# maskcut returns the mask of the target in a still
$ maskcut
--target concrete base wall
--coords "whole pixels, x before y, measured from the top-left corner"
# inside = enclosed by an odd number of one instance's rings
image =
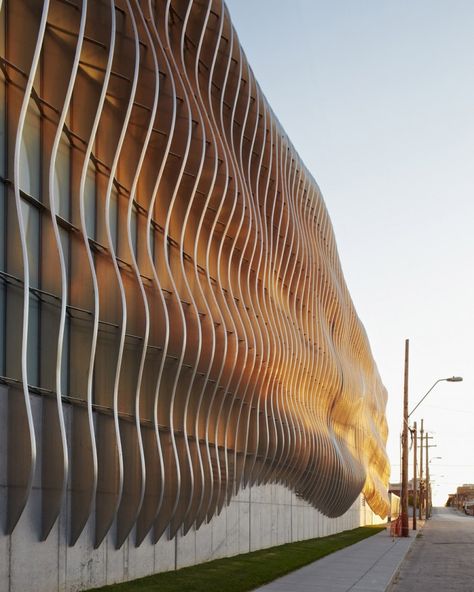
[[[40,494],[36,491],[13,534],[0,537],[0,590],[7,592],[34,592],[76,591],[133,579],[156,573],[285,543],[328,535],[367,524],[381,523],[360,497],[345,515],[335,519],[325,517],[282,486],[276,484],[249,488],[241,492],[221,514],[200,528],[170,541],[164,537],[154,546],[147,538],[138,549],[134,546],[134,532],[119,550],[115,549],[112,534],[97,549],[93,549],[92,522],[87,527],[74,547],[67,546],[66,515],[62,516],[45,542],[38,541],[40,509]]]
[[[327,518],[283,486],[277,484],[249,487],[241,491],[221,513],[198,530],[192,530],[187,534],[168,541],[165,536],[154,546],[148,537],[138,548],[134,546],[135,535],[133,531],[121,549],[115,549],[113,531],[97,549],[93,549],[93,519],[90,520],[76,544],[71,548],[67,543],[68,507],[64,507],[60,518],[45,541],[39,541],[41,510],[41,496],[38,477],[26,508],[12,535],[0,534],[0,592],[72,592],[133,579],[156,573],[290,542],[324,536],[365,525],[381,522],[360,496],[347,513],[336,519]],[[6,509],[5,466],[1,466],[0,490],[0,512],[4,514]],[[0,430],[0,465],[5,461],[6,430]],[[6,411],[3,398],[0,402],[0,417],[5,421]]]

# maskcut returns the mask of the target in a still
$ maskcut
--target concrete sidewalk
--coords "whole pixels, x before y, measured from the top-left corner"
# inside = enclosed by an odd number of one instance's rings
[[[399,566],[415,539],[417,532],[410,531],[410,537],[393,539],[389,535],[387,530],[334,553],[257,589],[258,592],[385,592]]]

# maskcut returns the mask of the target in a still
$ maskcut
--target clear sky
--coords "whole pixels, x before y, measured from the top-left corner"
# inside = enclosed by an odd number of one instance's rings
[[[333,223],[345,277],[357,311],[366,328],[376,362],[389,395],[387,414],[390,430],[388,451],[392,464],[392,480],[399,481],[399,438],[402,408],[404,339],[410,338],[410,409],[438,378],[461,374],[464,383],[439,383],[413,417],[425,419],[425,427],[434,434],[432,457],[442,456],[431,463],[435,501],[442,504],[459,483],[474,482],[474,275],[474,1],[466,0],[228,0],[228,6],[244,50],[265,95],[321,189]]]

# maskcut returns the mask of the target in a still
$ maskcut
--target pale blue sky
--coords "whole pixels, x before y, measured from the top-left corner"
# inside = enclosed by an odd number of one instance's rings
[[[437,482],[435,492],[440,503],[458,483],[474,482],[474,285],[473,274],[474,248],[474,1],[464,0],[228,0],[228,6],[242,44],[259,83],[281,123],[322,190],[333,223],[345,277],[359,315],[366,328],[384,384],[389,391],[388,420],[391,431],[388,445],[394,480],[398,480],[404,337],[411,339],[410,397],[413,405],[438,378],[459,374],[465,378],[462,384],[439,383],[414,418],[424,417],[426,428],[436,431],[432,455],[444,457],[430,465]]]

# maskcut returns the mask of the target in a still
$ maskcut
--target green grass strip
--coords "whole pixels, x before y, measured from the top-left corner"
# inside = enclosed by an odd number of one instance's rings
[[[128,582],[93,589],[105,592],[221,592],[245,592],[260,586],[336,551],[376,534],[385,528],[384,526],[366,526],[321,538],[286,544],[254,552],[208,562],[174,571],[160,573]]]

